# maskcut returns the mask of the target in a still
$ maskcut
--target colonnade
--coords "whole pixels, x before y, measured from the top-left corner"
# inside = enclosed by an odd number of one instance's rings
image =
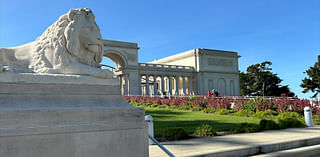
[[[151,95],[149,96],[158,95],[188,95],[192,94],[192,85],[193,87],[192,80],[192,76],[190,75],[172,75],[156,74],[152,74],[146,73],[144,74],[140,74],[140,94],[143,95]]]
[[[127,74],[123,74],[125,75],[119,75],[118,77],[120,81],[121,94],[124,95],[128,95],[130,93],[129,90],[129,81],[130,83],[129,79],[129,75]]]

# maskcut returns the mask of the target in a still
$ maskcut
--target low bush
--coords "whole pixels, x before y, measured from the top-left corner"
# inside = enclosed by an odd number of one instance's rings
[[[201,107],[194,107],[190,109],[193,111],[197,111],[198,112],[203,110],[205,108]]]
[[[259,131],[259,126],[253,124],[245,123],[240,123],[240,125],[232,130],[235,131],[237,133],[250,133]]]
[[[132,103],[128,103],[134,106],[139,106],[141,104],[137,102],[130,102]]]
[[[194,133],[195,135],[202,136],[212,136],[214,135],[213,130],[211,126],[207,124],[204,124],[196,128],[195,132]]]
[[[254,114],[253,113],[253,112],[248,110],[242,110],[238,112],[237,111],[234,115],[236,116],[245,117],[249,117]]]
[[[170,107],[168,105],[162,104],[164,105],[160,105],[155,108],[162,109],[168,109]]]
[[[189,106],[180,106],[179,105],[178,110],[182,110],[186,111],[191,110],[191,107]]]
[[[273,130],[280,129],[279,123],[278,125],[274,120],[270,120],[262,119],[260,122],[260,126],[259,124],[260,130]]]
[[[152,104],[150,105],[146,105],[149,106],[152,108],[156,108],[160,105],[158,104]]]
[[[304,123],[302,122],[301,121],[301,120],[293,118],[286,118],[284,119],[278,120],[278,121],[280,128],[298,128],[305,127]]]
[[[207,113],[215,113],[216,111],[216,109],[214,108],[205,108],[200,112]]]
[[[263,111],[265,112],[261,111],[256,113],[252,115],[252,117],[261,119],[265,119],[270,120],[275,119],[278,113],[276,111],[268,109],[269,110]]]
[[[166,128],[163,132],[163,137],[167,139],[168,140],[177,140],[184,139],[187,135],[186,130],[185,132],[184,128],[180,127],[169,127],[171,128]]]
[[[280,113],[277,117],[277,119],[279,119],[282,120],[280,119],[291,118],[298,119],[302,117],[302,116],[295,112],[283,112],[285,113]]]
[[[316,125],[320,125],[320,115],[313,115],[312,119],[313,117],[313,124]]]
[[[233,113],[233,111],[232,110],[228,110],[223,108],[218,111],[216,113],[220,115],[227,115]]]
[[[295,112],[285,112],[283,113],[282,113],[277,116],[277,120],[280,127],[281,128],[298,128],[305,127],[304,120],[303,122],[303,117],[297,113]]]
[[[169,106],[169,109],[178,109],[180,107],[176,106]]]

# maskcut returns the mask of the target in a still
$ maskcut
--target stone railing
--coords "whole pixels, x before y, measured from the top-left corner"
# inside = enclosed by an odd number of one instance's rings
[[[139,63],[139,67],[142,68],[158,69],[167,70],[165,69],[170,70],[174,70],[189,71],[194,71],[194,68],[191,66],[187,66],[175,65],[171,65],[157,64],[143,63]]]

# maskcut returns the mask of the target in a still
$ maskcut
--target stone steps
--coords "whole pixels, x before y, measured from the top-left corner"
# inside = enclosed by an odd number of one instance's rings
[[[265,155],[281,151],[290,150],[295,151],[293,150],[302,151],[298,148],[304,148],[307,150],[314,147],[307,147],[310,146],[315,146],[315,149],[320,149],[316,146],[320,145],[320,126],[313,126],[315,127],[299,128],[293,128],[281,130],[273,130],[254,133],[235,134],[231,135],[213,137],[197,138],[179,141],[174,141],[162,142],[163,145],[176,156],[186,156],[191,157],[189,156],[228,157],[237,157],[257,155]],[[149,157],[162,157],[167,155],[160,149],[154,145],[150,145],[149,148]],[[314,152],[313,148],[311,152]]]
[[[320,144],[316,145],[310,146],[308,146],[297,148],[285,150],[274,152],[266,154],[263,154],[251,156],[252,157],[319,157],[320,155]]]
[[[320,134],[319,137],[302,139],[291,141],[281,142],[269,144],[264,144],[245,147],[246,148],[234,149],[226,150],[204,154],[198,155],[193,156],[196,157],[241,157],[255,155],[259,157],[271,157],[278,156],[278,154],[283,154],[287,157],[301,157],[299,156],[304,157],[314,156],[309,154],[318,154],[318,156],[316,157],[320,157]],[[296,156],[297,152],[304,150],[306,153],[309,149],[313,151],[309,153],[305,156],[302,156],[303,153],[300,153]],[[260,154],[261,155],[256,155],[256,154]],[[286,154],[291,154],[289,155],[285,155]]]

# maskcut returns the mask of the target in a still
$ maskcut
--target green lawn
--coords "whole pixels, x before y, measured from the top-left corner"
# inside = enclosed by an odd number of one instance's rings
[[[210,114],[198,112],[184,111],[168,109],[145,108],[146,115],[151,115],[154,119],[154,131],[155,137],[161,137],[163,130],[168,127],[183,127],[189,135],[190,134],[194,133],[195,129],[202,124],[208,124],[212,126],[214,131],[229,131],[236,127],[241,123],[245,122],[259,125],[260,119],[249,117],[241,117],[225,115]]]

